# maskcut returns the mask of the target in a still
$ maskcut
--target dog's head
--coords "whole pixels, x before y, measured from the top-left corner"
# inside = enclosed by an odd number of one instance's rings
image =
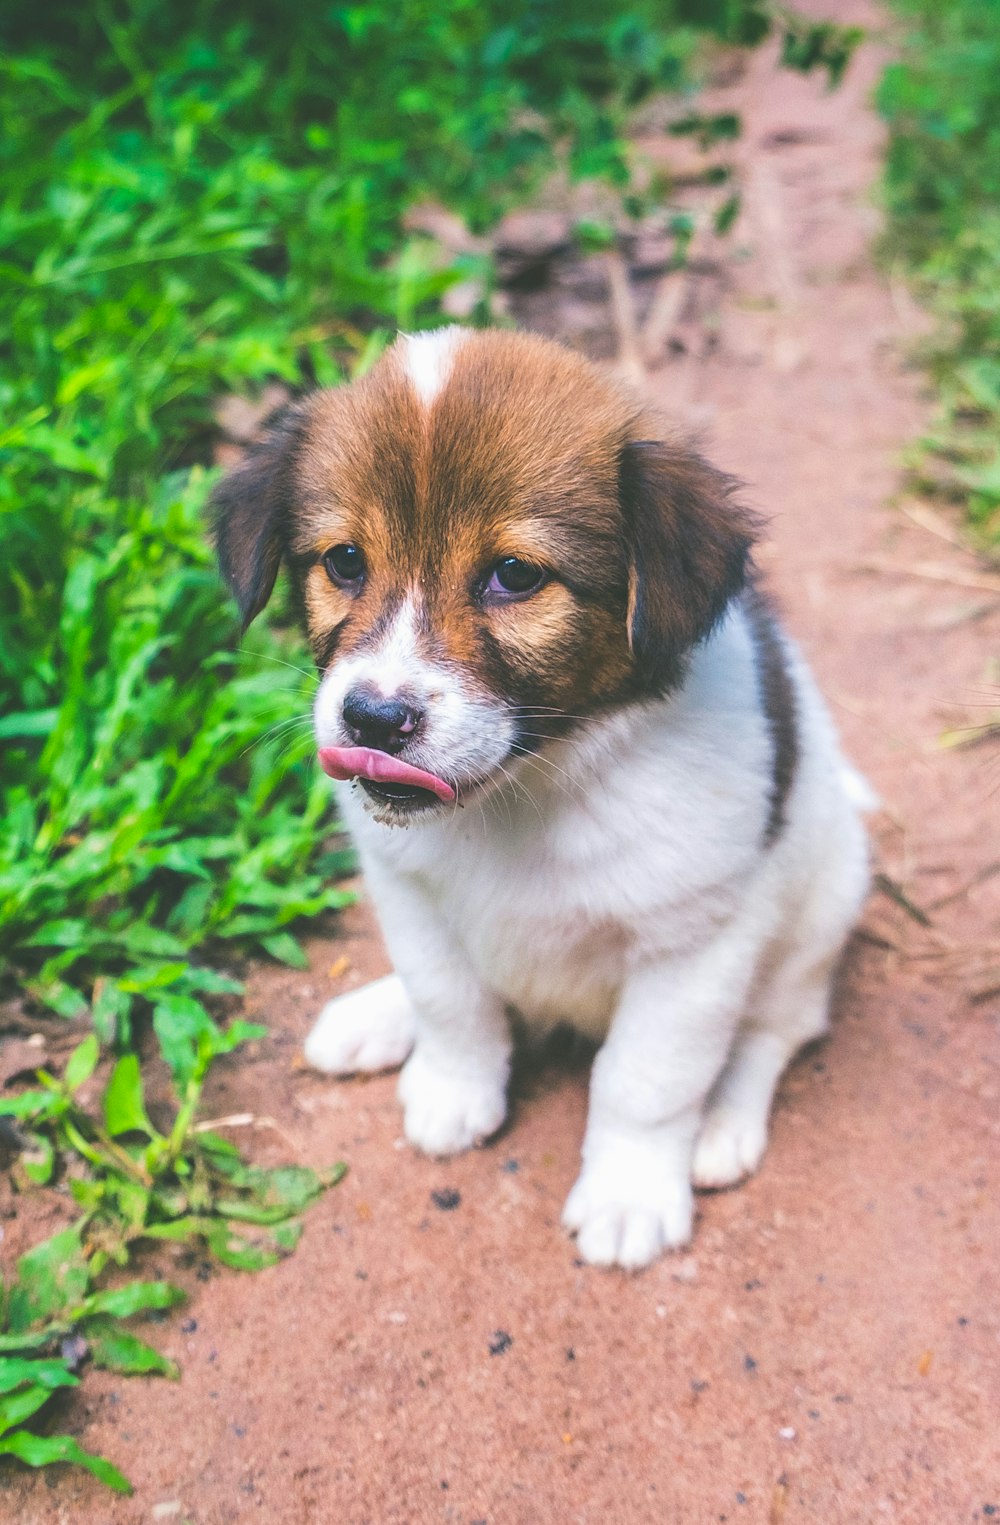
[[[643,408],[587,362],[551,342],[520,334],[449,329],[399,340],[366,377],[345,388],[320,392],[289,408],[215,492],[219,556],[246,624],[265,606],[282,559],[288,565],[321,677],[314,720],[324,766],[335,776],[358,776],[378,817],[395,822],[498,777],[517,759],[601,710],[668,691],[683,670],[685,654],[709,633],[747,578],[752,520],[731,498],[731,482],[689,450],[654,438]]]

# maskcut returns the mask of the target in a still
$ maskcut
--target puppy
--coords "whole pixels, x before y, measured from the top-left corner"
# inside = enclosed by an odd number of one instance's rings
[[[587,1261],[639,1268],[692,1234],[692,1187],[725,1187],[757,1168],[764,1151],[772,1092],[792,1055],[825,1031],[832,972],[867,889],[861,782],[842,760],[830,720],[808,672],[752,579],[753,519],[733,496],[733,483],[688,449],[665,439],[643,405],[582,359],[535,336],[451,329],[400,338],[364,379],[294,404],[215,493],[219,558],[247,623],[265,606],[282,560],[287,564],[320,674],[314,721],[321,765],[336,779],[353,781],[340,798],[397,973],[326,1005],[306,1044],[309,1062],[336,1075],[399,1066],[407,1138],[432,1156],[453,1155],[491,1137],[505,1121],[514,1014],[533,1031],[567,1023],[598,1042],[580,1172],[562,1216]]]

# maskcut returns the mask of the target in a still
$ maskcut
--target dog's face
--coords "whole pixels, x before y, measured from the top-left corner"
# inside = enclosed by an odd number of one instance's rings
[[[321,392],[285,411],[261,443],[215,492],[220,560],[248,623],[268,600],[282,558],[289,567],[321,678],[315,709],[316,738],[334,776],[358,776],[375,815],[397,823],[499,778],[526,754],[607,707],[665,691],[676,681],[686,650],[706,635],[744,581],[752,532],[749,516],[730,500],[730,483],[688,450],[653,441],[641,408],[586,362],[550,342],[520,335],[451,329],[398,341],[367,377],[346,388]]]

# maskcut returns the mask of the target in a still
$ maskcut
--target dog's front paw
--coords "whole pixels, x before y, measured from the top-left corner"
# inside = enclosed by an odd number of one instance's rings
[[[404,1131],[409,1141],[425,1153],[434,1156],[448,1156],[464,1151],[488,1138],[500,1128],[506,1116],[506,1076],[497,1078],[486,1075],[455,1074],[437,1067],[417,1049],[405,1064],[399,1079],[399,1096],[404,1109]]]
[[[323,1072],[342,1075],[395,1068],[403,1063],[413,1046],[415,1021],[412,1005],[398,976],[389,976],[333,1000],[325,1006],[304,1044],[304,1056],[312,1067]]]
[[[755,1112],[746,1112],[722,1105],[707,1112],[695,1147],[692,1171],[693,1184],[702,1189],[720,1188],[735,1184],[756,1170],[764,1154],[767,1141],[767,1123]]]
[[[663,1251],[684,1246],[692,1236],[693,1200],[689,1182],[654,1158],[637,1170],[634,1158],[618,1161],[611,1154],[585,1167],[567,1199],[562,1217],[563,1226],[576,1234],[580,1255],[592,1264],[637,1269],[652,1263]]]

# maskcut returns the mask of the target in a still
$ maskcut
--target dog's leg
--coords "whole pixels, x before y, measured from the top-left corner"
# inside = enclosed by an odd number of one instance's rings
[[[414,880],[386,871],[379,862],[367,862],[365,870],[386,939],[411,1015],[412,1049],[399,1077],[399,1094],[404,1110],[404,1132],[411,1143],[430,1155],[447,1156],[467,1149],[498,1131],[506,1116],[512,1035],[503,1001],[484,986],[430,898]]]
[[[416,1045],[400,1074],[398,1093],[404,1109],[404,1131],[410,1142],[429,1155],[441,1157],[457,1154],[487,1139],[501,1127],[507,1114],[507,1089],[510,1067],[510,1035],[504,1007],[488,993],[467,983],[460,988],[456,980],[453,1001],[419,1002]]]
[[[767,951],[748,1003],[747,1017],[728,1061],[711,1094],[694,1153],[693,1180],[697,1187],[716,1188],[730,1185],[756,1170],[764,1154],[773,1095],[785,1068],[803,1045],[826,1034],[832,979],[845,942],[862,906],[868,883],[867,846],[861,823],[852,806],[825,841],[824,858],[807,893],[799,897],[796,915],[783,930],[780,943]]]
[[[576,1233],[580,1254],[592,1263],[640,1267],[654,1260],[663,1250],[687,1243],[692,1225],[691,1156],[705,1097],[721,1070],[745,1002],[755,962],[756,938],[752,928],[732,926],[695,954],[649,966],[633,974],[626,984],[608,1038],[595,1060],[581,1174],[566,1203],[562,1222]]]
[[[337,1075],[393,1069],[401,1065],[412,1049],[415,1035],[415,1015],[409,997],[398,975],[391,975],[327,1002],[305,1042],[304,1052],[307,1062],[317,1070]]]
[[[343,1074],[403,1067],[399,1083],[406,1137],[430,1155],[445,1156],[465,1150],[496,1132],[505,1120],[511,1048],[509,1024],[503,1002],[481,984],[427,897],[413,884],[382,871],[376,862],[364,865],[397,973],[327,1003],[305,1043],[304,1054],[311,1066],[329,1073]]]
[[[765,999],[773,1021],[764,1026],[752,1022],[742,1031],[723,1072],[713,1088],[695,1148],[692,1178],[696,1186],[731,1186],[757,1169],[767,1147],[767,1127],[777,1083],[803,1044],[824,1035],[834,959],[827,959],[798,978],[791,974],[769,986]]]

